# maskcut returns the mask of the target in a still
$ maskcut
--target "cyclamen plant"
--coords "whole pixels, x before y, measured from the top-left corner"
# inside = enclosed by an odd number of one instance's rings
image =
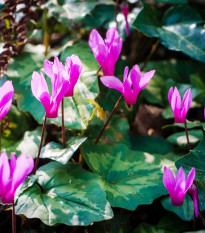
[[[50,96],[47,84],[44,77],[42,73],[40,75],[36,72],[33,72],[31,84],[31,89],[34,96],[42,103],[44,107],[46,112],[43,126],[41,139],[38,153],[36,161],[34,171],[34,175],[37,169],[41,150],[46,123],[46,118],[55,118],[58,116],[58,112],[59,106],[64,97],[66,96],[68,97],[73,95],[73,89],[76,84],[80,74],[82,70],[82,64],[80,60],[77,56],[72,56],[66,58],[65,68],[58,58],[59,57],[54,57],[54,63],[47,60],[44,61],[44,72],[51,78],[52,92],[52,96]],[[62,106],[62,129],[63,147],[65,147],[65,140],[64,119],[64,115],[63,104]]]

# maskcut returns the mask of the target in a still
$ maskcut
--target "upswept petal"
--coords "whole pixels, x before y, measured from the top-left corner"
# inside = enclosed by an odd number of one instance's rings
[[[187,90],[184,95],[182,103],[181,116],[181,117],[183,120],[184,122],[186,117],[186,116],[189,109],[191,105],[192,101],[192,99],[191,88]]]
[[[43,64],[45,74],[49,77],[52,78],[53,78],[53,62],[50,61],[46,59],[44,62],[44,66]]]
[[[101,66],[102,68],[105,62],[106,62],[105,59],[107,55],[106,47],[104,41],[100,35],[97,31],[96,29],[93,29],[90,34],[89,38],[89,42],[88,42],[91,49],[96,59]]]
[[[189,173],[187,177],[186,185],[185,189],[186,193],[187,191],[193,183],[195,176],[195,168],[193,167]]]
[[[82,63],[78,56],[72,55],[71,57],[67,57],[66,60],[65,66],[66,68],[66,72],[70,73],[69,74],[69,87],[68,91],[65,95],[66,97],[73,96],[73,92],[74,86],[75,86],[82,71],[83,64]]]
[[[106,33],[106,37],[105,41],[107,48],[110,48],[111,45],[114,45],[112,44],[118,42],[119,36],[118,30],[116,28],[112,27],[113,28],[109,28]]]
[[[23,183],[26,178],[32,171],[34,167],[34,159],[30,156],[31,157],[24,156],[26,155],[21,154],[18,158],[16,162],[16,167],[13,173],[12,182],[12,192],[16,193],[15,192],[16,190],[21,183]]]
[[[136,104],[136,101],[138,93],[133,91],[132,88],[131,84],[128,79],[126,79],[123,84],[123,94],[127,105],[128,104]]]
[[[171,102],[173,94],[173,88],[172,86],[169,90],[168,95],[168,99],[171,106]]]
[[[2,86],[0,89],[0,106],[3,106],[4,105],[12,99],[14,95],[14,89],[12,83],[12,81],[8,81],[8,79]]]
[[[173,204],[179,206],[183,204],[184,198],[186,193],[185,189],[186,185],[186,177],[182,167],[181,166],[177,174],[176,179],[176,183],[174,192],[175,194],[175,200]]]
[[[34,71],[32,76],[31,85],[31,89],[33,94],[36,98],[37,99],[42,103],[45,109],[46,113],[46,115],[49,111],[50,107],[50,96],[47,84],[42,72],[40,76],[36,71]]]
[[[16,167],[16,157],[15,153],[12,153],[10,157],[10,172],[11,172],[10,176],[13,177],[13,174]]]
[[[154,75],[155,74],[155,70],[152,70],[143,74],[142,75],[139,85],[140,89],[142,89],[147,86],[147,85],[150,81]]]
[[[123,84],[127,78],[128,80],[128,75],[129,69],[127,65],[124,70],[123,79]]]
[[[199,198],[197,194],[196,193],[193,197],[193,201],[194,209],[195,217],[198,218],[199,203]]]
[[[5,152],[3,152],[0,156],[0,195],[4,195],[5,192],[8,188],[10,181],[10,168],[8,158]]]
[[[172,96],[171,105],[174,115],[175,119],[175,123],[180,123],[181,113],[181,97],[178,91],[177,87],[175,87],[174,91]]]
[[[7,114],[11,107],[12,101],[12,99],[9,101],[4,105],[0,107],[0,120]]]
[[[106,86],[106,87],[115,89],[121,92],[122,94],[123,92],[123,85],[121,81],[117,78],[113,76],[104,76],[100,78],[102,83]]]
[[[40,97],[45,91],[45,93],[49,93],[48,87],[45,79],[42,73],[41,74],[40,76],[39,73],[35,71],[34,71],[32,75],[31,85],[31,89],[34,96],[40,101]]]
[[[174,176],[171,170],[165,166],[164,168],[163,181],[164,185],[169,192],[169,193],[173,193],[175,185],[176,184]]]
[[[119,34],[116,28],[111,28],[107,30],[106,37],[105,41],[107,50],[107,58],[111,63],[112,61],[113,66],[115,66],[115,64],[117,61],[121,52],[123,43],[122,40],[122,38],[119,38]]]
[[[133,90],[135,91],[139,90],[139,86],[141,78],[141,74],[140,69],[138,65],[134,65],[129,74],[128,79],[132,85],[133,86]]]

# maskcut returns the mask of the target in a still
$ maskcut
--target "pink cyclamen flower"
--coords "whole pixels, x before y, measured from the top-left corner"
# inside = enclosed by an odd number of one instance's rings
[[[192,168],[187,177],[187,180],[185,174],[182,167],[180,167],[176,176],[176,178],[174,178],[174,176],[171,170],[165,166],[164,168],[163,181],[164,184],[169,193],[172,203],[175,206],[179,206],[183,205],[184,198],[188,190],[191,186],[193,183],[195,176],[195,168]]]
[[[55,57],[54,63],[52,63],[48,61],[46,61],[44,65],[45,73],[51,78],[52,90],[52,94],[51,98],[50,95],[46,81],[42,73],[38,74],[37,72],[33,72],[31,84],[31,88],[34,96],[42,103],[45,109],[47,118],[56,118],[58,115],[58,109],[61,102],[63,98],[66,94],[70,94],[72,91],[71,89],[69,93],[69,85],[72,81],[68,79],[69,75],[65,72],[67,72],[65,68],[61,62],[59,61],[57,57]]]
[[[121,5],[121,10],[125,18],[126,28],[126,33],[128,37],[130,33],[128,20],[129,6],[126,2],[123,2]]]
[[[198,217],[198,213],[200,204],[199,202],[199,198],[197,190],[197,186],[196,181],[193,181],[193,183],[189,189],[188,192],[190,195],[193,201],[194,208],[194,212],[197,219]]]
[[[16,190],[19,186],[22,182],[23,183],[26,178],[32,171],[34,167],[34,160],[31,156],[29,157],[26,156],[22,154],[21,154],[17,159],[15,154],[11,154],[10,163],[9,161],[6,153],[4,151],[0,156],[0,192],[1,202],[4,204],[10,204],[14,203],[14,198]]]
[[[74,55],[71,56],[66,58],[65,67],[63,65],[59,60],[58,57],[54,57],[54,62],[53,62],[46,60],[44,62],[44,71],[48,77],[49,76],[51,78],[52,86],[61,85],[62,81],[63,83],[65,79],[66,80],[68,81],[68,90],[66,94],[64,95],[67,97],[73,96],[74,87],[76,84],[80,75],[83,66],[81,61],[78,56]],[[57,87],[54,88],[57,89]]]
[[[174,114],[175,122],[176,123],[185,123],[187,113],[190,107],[192,102],[192,98],[191,89],[189,88],[185,93],[183,97],[182,104],[181,101],[181,97],[177,88],[176,86],[173,92],[173,87],[171,87],[168,94],[168,99]]]
[[[106,38],[104,41],[103,39],[97,31],[96,29],[93,29],[90,34],[89,39],[89,45],[96,59],[100,65],[102,69],[102,71],[104,75],[110,75],[108,76],[114,75],[115,65],[118,59],[121,52],[122,46],[122,38],[119,38],[119,34],[116,28],[109,28],[106,34]]]
[[[128,76],[129,67],[125,67],[123,79],[123,83],[117,78],[113,76],[104,76],[100,78],[102,82],[106,87],[115,89],[121,92],[123,95],[127,104],[136,104],[137,97],[139,93],[149,82],[154,75],[155,71],[155,70],[150,71],[143,74],[141,74],[140,69],[138,65],[134,65],[129,74]]]
[[[0,120],[7,114],[10,108],[12,103],[12,99],[14,95],[14,89],[12,83],[12,81],[6,81],[2,86],[0,89]]]

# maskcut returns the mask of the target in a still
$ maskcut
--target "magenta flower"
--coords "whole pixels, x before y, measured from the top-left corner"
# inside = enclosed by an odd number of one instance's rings
[[[123,83],[117,78],[113,76],[104,76],[100,78],[102,82],[106,87],[115,89],[121,92],[123,95],[127,104],[136,104],[137,97],[139,93],[149,82],[153,76],[155,72],[155,70],[153,70],[143,74],[141,74],[140,69],[138,65],[133,66],[128,76],[129,67],[125,67],[123,79]]]
[[[6,81],[2,86],[0,89],[0,122],[1,120],[8,112],[10,108],[12,103],[12,99],[14,95],[14,89],[12,83],[12,81]]]
[[[190,195],[193,201],[195,215],[197,219],[198,217],[198,213],[200,204],[199,202],[199,198],[197,190],[197,186],[196,181],[193,181],[193,183],[189,189],[188,192]]]
[[[184,198],[188,190],[191,186],[193,183],[195,176],[195,168],[192,168],[187,177],[187,181],[186,178],[186,177],[182,167],[180,167],[176,176],[176,178],[174,178],[174,176],[170,169],[165,166],[164,168],[163,181],[164,184],[169,193],[172,203],[175,206],[179,206],[183,205]]]
[[[17,159],[15,154],[11,154],[10,164],[7,155],[4,151],[0,157],[0,192],[1,202],[4,204],[13,204],[14,202],[14,198],[16,190],[19,186],[22,182],[23,183],[27,176],[32,172],[34,165],[34,161],[32,157],[28,157],[22,154],[21,154]]]
[[[38,73],[34,71],[32,76],[31,85],[32,92],[35,97],[42,103],[45,109],[47,118],[56,118],[58,115],[58,110],[60,103],[67,92],[68,92],[69,88],[69,84],[68,80],[65,80],[62,75],[57,76],[55,73],[54,78],[51,78],[52,90],[52,94],[51,98],[50,95],[46,81],[42,73],[38,74]],[[59,71],[60,69],[62,67],[59,67]]]
[[[93,29],[90,34],[89,39],[89,45],[96,59],[102,68],[103,74],[109,76],[114,75],[115,65],[118,59],[121,52],[122,46],[122,38],[119,38],[119,36],[118,32],[116,28],[109,28],[106,34],[106,37],[105,42],[103,39],[97,31],[96,29]]]
[[[75,86],[77,82],[79,77],[82,70],[82,63],[80,60],[78,56],[72,55],[73,56],[69,57],[66,58],[65,67],[63,65],[59,60],[58,57],[54,57],[54,62],[51,62],[47,60],[44,61],[44,71],[48,77],[49,76],[51,78],[52,86],[56,87],[54,88],[56,89],[58,88],[57,85],[61,86],[63,81],[67,80],[68,82],[68,90],[66,94],[64,95],[67,97],[73,96],[74,86]]]
[[[125,2],[121,4],[121,10],[125,18],[126,28],[126,33],[128,37],[130,33],[128,20],[129,6],[126,2]]]
[[[181,104],[181,97],[178,91],[177,87],[176,86],[173,92],[173,87],[171,87],[168,94],[168,99],[173,111],[175,120],[175,123],[185,123],[187,113],[190,107],[192,102],[192,98],[191,89],[188,89],[185,93]]]

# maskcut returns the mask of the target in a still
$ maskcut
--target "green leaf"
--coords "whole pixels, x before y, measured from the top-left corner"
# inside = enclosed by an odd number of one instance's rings
[[[176,6],[169,10],[168,11],[164,18],[164,26],[158,15],[158,12],[153,10],[148,4],[144,4],[144,7],[141,11],[137,16],[133,24],[136,28],[149,36],[154,37],[158,37],[163,45],[169,49],[176,51],[180,51],[193,58],[201,62],[205,62],[205,47],[204,34],[205,30],[204,26],[197,24],[202,21],[201,17],[195,10],[188,6],[183,7],[181,6]]]
[[[105,194],[100,187],[98,183],[99,181],[99,177],[81,168],[79,164],[70,164],[63,165],[57,162],[53,162],[41,167],[37,172],[39,185],[35,184],[23,192],[19,197],[16,204],[16,214],[22,214],[29,218],[39,218],[44,223],[51,226],[60,223],[68,225],[88,225],[93,222],[112,218],[113,214],[109,204],[105,198]]]
[[[173,150],[173,149],[170,143],[169,143],[164,139],[159,137],[145,136],[130,136],[131,144],[131,149],[134,150],[138,151],[147,152],[153,154],[167,154]],[[156,146],[156,145],[160,145],[161,146]]]
[[[163,18],[164,25],[168,26],[170,25],[184,23],[190,24],[195,23],[199,23],[203,22],[203,20],[201,16],[200,16],[198,12],[189,6],[187,5],[179,5],[171,8],[167,11],[166,12]]]
[[[32,131],[26,131],[21,139],[16,142],[16,141],[8,147],[3,147],[3,149],[2,150],[7,152],[8,156],[9,155],[13,152],[16,153],[17,156],[21,154],[23,154],[27,156],[32,156],[34,159],[36,156],[37,151],[38,153],[39,144],[40,146],[41,132],[42,128],[40,127],[39,127]]]
[[[129,134],[129,125],[127,119],[122,118],[119,116],[114,115],[111,119],[108,126],[103,133],[102,137],[100,138],[100,142],[103,142],[109,144],[123,143],[127,145],[130,145]],[[102,128],[105,123],[106,122],[98,118],[94,118],[89,125],[88,129],[86,132],[86,133],[89,138],[96,139]],[[108,118],[109,114],[109,112],[107,115]]]
[[[25,131],[30,129],[30,125],[33,123],[32,120],[29,115],[19,110],[16,106],[12,105],[9,111],[5,117],[3,119],[1,125],[2,123],[2,140],[16,140],[23,135]],[[4,148],[3,142],[2,145]]]
[[[99,27],[104,25],[104,24],[109,22],[115,20],[115,5],[111,1],[110,4],[100,4],[96,5],[94,9],[89,13],[91,14],[87,14],[84,21],[83,26],[86,29],[91,29]],[[105,13],[106,11],[106,15]]]
[[[176,145],[184,147],[187,146],[187,141],[185,132],[183,131],[184,132],[180,132],[173,134],[167,138],[168,141],[173,144]],[[188,131],[190,144],[194,145],[194,144],[198,143],[203,136],[203,132],[200,130],[190,130]]]
[[[89,1],[85,2],[77,1],[65,1],[61,3],[63,4],[58,4],[56,0],[50,0],[43,6],[49,9],[49,17],[54,17],[60,22],[68,27],[70,27],[70,26],[73,21],[78,22],[80,22],[85,16],[91,12],[94,7],[98,4],[96,1]]]
[[[169,90],[171,86],[177,86],[182,97],[187,89],[191,88],[194,101],[200,95],[199,103],[202,104],[205,97],[203,86],[194,85],[190,85],[191,79],[190,81],[190,76],[195,75],[202,78],[205,71],[205,67],[204,64],[196,61],[191,61],[177,60],[173,59],[171,60],[160,61],[154,62],[149,62],[146,67],[144,71],[149,71],[155,69],[156,71],[155,75],[151,80],[149,84],[143,91],[143,95],[149,103],[158,104],[163,107],[167,107],[166,112],[166,116],[169,110],[168,118],[173,118],[173,113],[169,104],[167,95]],[[163,117],[165,114],[163,112]]]
[[[189,230],[190,224],[187,222],[182,221],[181,219],[174,214],[170,212],[166,214],[165,214],[159,222],[157,226],[161,229],[169,230],[173,232],[184,232],[185,230]]]
[[[142,223],[132,232],[135,233],[152,233],[150,232],[155,233],[170,233],[174,231],[169,231],[161,229],[156,226],[150,225],[146,223]]]
[[[149,4],[145,3],[143,3],[144,6],[137,16],[134,22],[133,21],[133,26],[147,35],[153,37],[159,37],[159,31],[157,31],[161,28],[162,24],[160,20],[159,19],[157,12],[152,9]]]
[[[64,98],[65,124],[66,127],[74,129],[86,129],[90,115],[91,115],[93,108],[86,100],[86,98],[91,99],[95,99],[98,93],[98,88],[96,72],[99,66],[94,57],[91,50],[86,42],[83,42],[67,47],[62,54],[61,60],[65,61],[66,57],[74,54],[78,54],[83,64],[83,70],[81,75],[75,87],[74,92],[74,97]],[[33,95],[31,89],[31,80],[33,71],[39,71],[43,66],[43,61],[42,56],[39,58],[38,48],[36,48],[36,53],[32,52],[21,53],[13,62],[9,67],[7,74],[8,78],[13,80],[14,87],[16,95],[17,103],[21,110],[30,112],[39,123],[43,123],[45,111],[40,101],[37,100]],[[48,122],[55,122],[59,125],[61,125],[61,111],[59,110],[58,118],[48,120]],[[47,82],[50,87],[50,78],[47,78]]]
[[[155,2],[161,2],[171,4],[188,4],[188,0],[155,0]]]
[[[203,62],[205,62],[205,40],[204,42],[205,27],[197,24],[185,24],[179,25],[181,24],[176,25],[164,26],[163,26],[161,31],[160,29],[160,35],[159,35],[161,43],[166,47],[171,50],[178,51],[180,51],[184,53],[194,59]]]
[[[205,175],[205,159],[204,161],[205,152],[204,147],[205,149],[205,138],[203,138],[201,142],[198,145],[198,146],[191,151],[189,153],[178,160],[177,160],[175,164],[178,169],[181,165],[182,166],[186,173],[187,175],[193,167],[195,167],[196,171],[195,179],[198,181],[203,180]]]
[[[108,200],[113,207],[121,207],[126,209],[133,210],[139,205],[152,203],[155,198],[167,193],[166,189],[164,187],[162,180],[163,169],[164,165],[169,166],[173,166],[173,162],[168,157],[144,152],[132,151],[128,149],[125,145],[121,144],[109,146],[110,145],[100,144],[96,145],[89,143],[85,143],[82,147],[82,152],[86,162],[93,171],[101,176],[101,187],[105,190]]]
[[[193,202],[191,198],[187,195],[186,194],[183,205],[181,206],[173,206],[171,202],[171,200],[169,196],[168,197],[164,197],[161,201],[163,207],[169,211],[171,211],[178,215],[179,217],[185,221],[191,221],[193,218]]]
[[[70,159],[75,152],[79,147],[87,138],[85,137],[71,137],[66,143],[66,148],[64,148],[60,145],[58,143],[52,142],[48,143],[47,145],[43,147],[41,151],[40,158],[48,158],[59,162],[63,164],[66,164]]]

